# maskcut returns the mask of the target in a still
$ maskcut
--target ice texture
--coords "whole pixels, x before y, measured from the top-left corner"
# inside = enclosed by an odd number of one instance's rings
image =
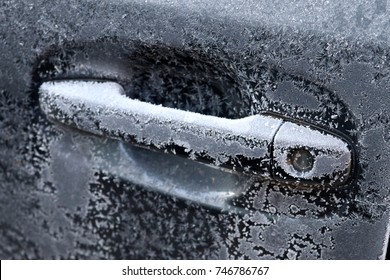
[[[384,0],[329,1],[237,0],[187,0],[141,0],[127,1],[96,0],[80,1],[15,0],[0,2],[0,35],[1,39],[0,66],[0,259],[370,259],[385,258],[389,235],[390,199],[389,183],[390,161],[390,94],[390,52],[389,3]],[[178,108],[232,118],[241,118],[267,111],[339,131],[351,138],[351,144],[357,152],[357,171],[351,182],[335,188],[325,186],[300,188],[295,184],[255,177],[242,195],[234,200],[235,206],[248,209],[247,215],[220,212],[136,185],[110,173],[121,161],[115,157],[109,161],[111,168],[103,167],[103,160],[116,152],[105,149],[109,140],[67,129],[49,122],[39,108],[38,87],[49,79],[91,78],[121,81],[125,80],[141,93],[144,100],[172,106],[178,95],[192,101],[180,92],[187,84],[214,86],[213,96],[218,104],[207,111],[197,102],[182,102]],[[162,161],[169,178],[173,178],[180,166]],[[202,90],[199,100],[207,100]],[[192,172],[201,179],[203,172]],[[150,156],[145,161],[153,161],[156,157]],[[168,97],[160,103],[161,97]]]

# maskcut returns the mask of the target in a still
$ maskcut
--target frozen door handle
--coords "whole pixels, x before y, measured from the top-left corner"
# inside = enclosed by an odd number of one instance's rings
[[[344,183],[350,177],[352,162],[352,154],[346,140],[308,125],[300,125],[280,118],[262,115],[256,115],[238,119],[227,119],[174,109],[135,100],[125,96],[123,88],[115,82],[83,81],[64,80],[47,82],[40,86],[40,103],[42,109],[51,120],[75,127],[81,130],[170,152],[184,154],[193,160],[205,161],[217,166],[247,173],[270,177],[277,179],[310,183],[329,183],[335,185]]]

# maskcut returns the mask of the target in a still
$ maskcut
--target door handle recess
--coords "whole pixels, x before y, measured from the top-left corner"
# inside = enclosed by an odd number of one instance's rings
[[[227,119],[155,105],[126,97],[122,86],[117,83],[109,81],[79,80],[47,81],[40,86],[40,106],[50,120],[72,126],[91,133],[119,139],[175,153],[179,151],[194,160],[205,161],[219,167],[291,182],[296,181],[300,183],[340,185],[346,183],[352,171],[353,154],[347,141],[339,136],[307,124],[300,124],[274,116],[255,115],[239,119]]]

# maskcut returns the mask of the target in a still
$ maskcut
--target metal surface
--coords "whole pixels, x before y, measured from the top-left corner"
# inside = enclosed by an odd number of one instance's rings
[[[0,3],[0,228],[0,259],[35,259],[385,259],[390,230],[390,148],[389,125],[390,51],[389,4],[382,0],[333,1],[235,0],[208,1],[204,0],[172,0],[93,0],[83,1],[11,0]],[[174,156],[142,150],[134,156],[133,147],[50,123],[40,108],[38,91],[41,84],[56,79],[88,79],[88,76],[117,82],[124,86],[130,98],[203,114],[232,119],[239,119],[268,112],[284,116],[298,124],[311,124],[333,135],[346,135],[356,160],[352,170],[352,178],[339,186],[302,184],[291,178],[284,182],[236,173],[234,178],[224,175],[229,183],[236,181],[246,189],[231,205],[247,210],[245,214],[215,211],[201,205],[130,183],[142,174],[150,174],[161,187],[178,177],[212,185],[215,176],[228,173],[204,173],[202,168],[182,174],[178,170],[184,162],[193,163],[192,167],[206,166]],[[135,169],[115,174],[121,157],[128,160]],[[311,164],[298,157],[295,167],[308,170]],[[110,159],[110,151],[104,148],[115,147],[117,158]],[[155,169],[162,165],[163,177]]]

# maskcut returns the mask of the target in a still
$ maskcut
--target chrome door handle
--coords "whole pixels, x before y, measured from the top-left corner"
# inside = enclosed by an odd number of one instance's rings
[[[353,154],[347,141],[343,138],[309,125],[305,125],[272,116],[256,115],[238,119],[227,119],[159,106],[126,97],[123,88],[118,83],[107,81],[102,82],[90,80],[65,80],[44,82],[40,88],[40,106],[49,119],[92,133],[169,151],[175,153],[178,149],[194,160],[206,161],[220,167],[281,180],[338,185],[345,183],[349,178],[352,170]]]

